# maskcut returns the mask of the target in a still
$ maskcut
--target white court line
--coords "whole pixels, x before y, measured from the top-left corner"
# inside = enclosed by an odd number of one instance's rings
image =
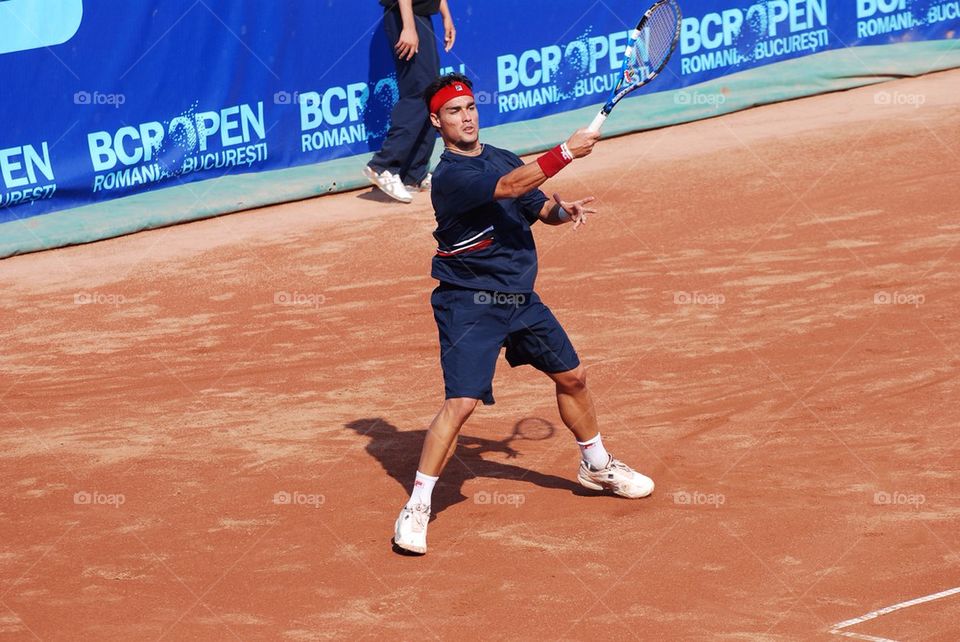
[[[891,612],[953,595],[960,593],[960,586],[936,593],[885,607],[868,613],[862,616],[837,623],[831,629],[829,633],[872,642],[897,642],[886,638],[878,637],[850,632],[841,630],[876,618]]]

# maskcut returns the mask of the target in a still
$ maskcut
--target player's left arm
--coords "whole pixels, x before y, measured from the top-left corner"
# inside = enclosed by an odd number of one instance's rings
[[[596,209],[587,205],[596,199],[592,195],[575,201],[563,201],[558,193],[554,193],[554,201],[547,200],[543,205],[539,213],[539,219],[544,223],[550,225],[561,225],[569,222],[573,222],[575,230],[587,223],[587,215],[595,213]]]

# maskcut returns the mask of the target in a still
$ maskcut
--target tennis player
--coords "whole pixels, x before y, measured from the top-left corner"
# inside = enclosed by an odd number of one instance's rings
[[[423,93],[433,126],[438,129],[446,148],[434,172],[431,196],[438,227],[434,233],[438,246],[432,265],[432,276],[440,282],[430,297],[438,330],[446,399],[426,434],[411,496],[395,523],[394,544],[413,553],[425,553],[432,492],[439,475],[455,451],[458,433],[479,402],[494,404],[492,381],[500,350],[505,346],[507,362],[513,367],[530,364],[554,381],[560,415],[581,449],[578,483],[592,490],[607,490],[629,499],[651,495],[655,483],[610,455],[602,442],[584,368],[563,328],[534,290],[538,258],[530,226],[539,220],[548,225],[573,224],[575,229],[587,223],[592,197],[566,202],[556,193],[552,202],[537,187],[575,160],[590,154],[600,135],[581,130],[531,163],[524,164],[514,153],[480,142],[478,114],[469,78],[455,73],[439,77]]]

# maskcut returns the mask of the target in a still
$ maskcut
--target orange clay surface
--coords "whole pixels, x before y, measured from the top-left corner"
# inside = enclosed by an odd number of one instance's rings
[[[531,368],[498,367],[495,406],[479,408],[464,429],[460,448],[436,489],[427,557],[404,557],[390,550],[393,523],[411,484],[424,431],[443,398],[436,332],[429,304],[433,217],[426,193],[404,207],[365,189],[0,262],[0,632],[11,639],[178,640],[448,639],[835,640],[841,639],[960,640],[960,593],[884,614],[831,634],[834,625],[884,607],[960,586],[960,324],[957,288],[960,281],[960,70],[780,104],[608,141],[544,186],[568,199],[595,194],[600,210],[584,229],[536,227],[541,263],[538,291],[566,327],[586,365],[608,449],[658,482],[653,497],[633,501],[590,493],[575,484],[578,450],[560,422],[549,380]],[[507,441],[518,421],[547,421],[557,429],[544,441]]]

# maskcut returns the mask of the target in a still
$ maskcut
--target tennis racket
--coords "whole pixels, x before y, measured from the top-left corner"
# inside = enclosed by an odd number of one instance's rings
[[[631,32],[629,41],[626,47],[620,77],[608,100],[588,128],[592,132],[599,131],[603,123],[616,104],[631,92],[647,84],[655,78],[667,64],[679,40],[682,16],[681,11],[675,0],[659,0],[645,12],[635,29]]]

